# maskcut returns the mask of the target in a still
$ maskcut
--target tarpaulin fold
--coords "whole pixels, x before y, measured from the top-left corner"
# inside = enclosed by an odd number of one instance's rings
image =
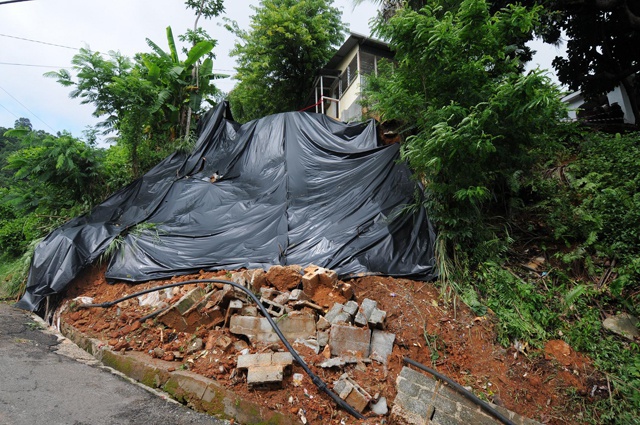
[[[71,220],[47,236],[35,249],[25,294],[17,305],[23,309],[36,310],[44,297],[61,292],[81,270],[96,260],[112,245],[106,277],[110,280],[137,282],[206,270],[249,268],[267,268],[273,265],[312,264],[333,269],[342,277],[360,274],[378,274],[427,280],[434,277],[434,231],[420,202],[421,190],[399,155],[399,145],[379,146],[374,122],[354,124],[341,123],[321,114],[293,112],[273,115],[241,125],[231,121],[227,103],[222,103],[201,123],[199,140],[190,154],[174,153],[139,179],[114,194],[87,215]]]

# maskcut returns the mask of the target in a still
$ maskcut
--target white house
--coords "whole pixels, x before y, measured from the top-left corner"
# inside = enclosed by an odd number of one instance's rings
[[[588,123],[601,124],[611,123],[628,124],[636,124],[629,97],[625,89],[621,86],[617,86],[615,89],[595,101],[586,102],[581,92],[575,92],[566,96],[562,100],[569,105],[569,115],[571,119],[575,120],[579,119]]]
[[[356,33],[352,33],[325,66],[318,74],[314,82],[312,91],[307,102],[310,106],[304,109],[322,113],[345,122],[360,120],[362,114],[362,108],[359,103],[364,75],[377,72],[378,62],[382,59],[393,59],[393,54],[386,43]]]

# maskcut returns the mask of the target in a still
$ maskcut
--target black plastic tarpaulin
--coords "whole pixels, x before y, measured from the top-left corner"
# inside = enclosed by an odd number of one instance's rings
[[[73,219],[51,233],[36,247],[25,294],[18,304],[22,309],[36,310],[44,297],[61,292],[75,276],[112,246],[106,277],[110,280],[137,282],[206,270],[249,268],[267,268],[272,265],[313,264],[335,270],[342,278],[357,274],[378,274],[427,280],[435,276],[433,243],[434,232],[423,208],[415,207],[421,193],[407,166],[399,160],[399,145],[378,146],[375,123],[345,124],[320,114],[292,112],[273,115],[241,125],[231,121],[227,103],[220,105],[210,114],[202,127],[196,146],[190,154],[174,153],[135,182],[114,194],[87,215]]]

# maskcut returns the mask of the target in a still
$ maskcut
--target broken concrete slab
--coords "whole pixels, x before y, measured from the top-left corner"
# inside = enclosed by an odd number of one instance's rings
[[[344,400],[356,410],[361,413],[362,413],[372,399],[371,395],[360,386],[359,384],[349,377],[347,373],[343,373],[338,380],[334,382],[334,390],[338,395],[338,396]]]
[[[392,352],[395,339],[395,334],[375,329],[372,333],[370,349],[370,357],[374,360],[386,365],[389,356]]]
[[[461,425],[473,424],[492,425],[499,423],[496,419],[485,412],[477,405],[460,394],[455,390],[431,377],[405,366],[401,371],[396,380],[397,395],[394,401],[390,419],[392,423],[404,423],[414,425],[440,424]],[[491,405],[514,423],[520,425],[540,425],[538,422],[518,415],[501,407]]]
[[[371,331],[367,328],[363,328],[339,324],[333,324],[330,331],[329,344],[332,356],[354,356],[364,358],[368,357],[370,351]]]
[[[330,322],[326,320],[326,317],[322,316],[320,316],[316,324],[318,331],[323,331],[330,328],[331,324]]]
[[[322,361],[318,366],[322,368],[341,367],[347,364],[354,364],[362,362],[363,363],[370,363],[371,361],[370,359],[366,359],[360,358],[353,356],[343,356],[339,357],[335,357]]]
[[[279,341],[279,338],[271,326],[266,318],[235,315],[231,317],[229,326],[231,333],[247,336],[251,342],[270,343]],[[315,318],[311,315],[301,312],[292,312],[290,315],[284,316],[277,321],[277,325],[289,341],[294,341],[299,338],[303,339],[307,339],[315,336],[316,332]]]
[[[640,332],[637,326],[639,319],[627,313],[621,313],[617,315],[609,317],[603,321],[603,327],[632,341],[640,338]]]

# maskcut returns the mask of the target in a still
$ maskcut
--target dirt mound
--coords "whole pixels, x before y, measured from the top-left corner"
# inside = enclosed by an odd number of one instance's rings
[[[261,295],[274,297],[269,301],[283,307],[282,316],[275,321],[298,315],[315,317],[319,326],[338,302],[346,306],[350,300],[359,306],[354,315],[362,314],[366,299],[375,302],[377,310],[385,314],[377,325],[368,317],[370,327],[380,327],[396,336],[386,365],[379,361],[357,358],[332,367],[320,367],[332,354],[324,348],[319,333],[317,339],[290,341],[309,365],[330,387],[345,372],[370,394],[386,398],[391,406],[396,395],[396,379],[404,364],[402,358],[406,357],[435,368],[485,399],[543,423],[558,424],[581,423],[575,416],[572,392],[589,399],[595,380],[593,369],[589,360],[561,341],[550,341],[542,352],[519,350],[497,346],[492,316],[477,317],[461,302],[442,304],[438,289],[430,283],[376,276],[367,276],[336,283],[317,291],[312,299],[300,299],[305,281],[303,276],[298,293],[293,290],[287,299],[275,288],[263,287]],[[348,414],[338,410],[334,402],[315,388],[300,366],[294,363],[289,374],[285,374],[280,389],[249,390],[246,373],[236,369],[239,354],[268,353],[283,350],[280,341],[260,341],[246,335],[232,333],[229,328],[232,315],[252,317],[250,304],[233,307],[228,302],[220,311],[220,320],[195,327],[192,332],[182,332],[164,325],[157,316],[144,320],[153,310],[172,307],[196,287],[210,296],[194,303],[191,311],[213,311],[224,288],[214,288],[203,283],[192,284],[163,291],[163,297],[151,305],[134,298],[109,308],[77,309],[82,300],[70,301],[77,297],[91,297],[93,303],[105,302],[149,288],[175,282],[211,278],[232,279],[239,275],[232,272],[208,272],[133,285],[124,283],[107,284],[102,269],[95,267],[85,271],[67,289],[62,318],[86,334],[104,341],[120,351],[134,350],[175,362],[176,369],[186,369],[216,380],[246,398],[277,410],[298,414],[302,411],[311,423],[339,423],[343,418],[348,423],[355,422]],[[381,420],[366,408],[363,413],[372,422]],[[291,289],[295,286],[288,281],[275,287]]]

